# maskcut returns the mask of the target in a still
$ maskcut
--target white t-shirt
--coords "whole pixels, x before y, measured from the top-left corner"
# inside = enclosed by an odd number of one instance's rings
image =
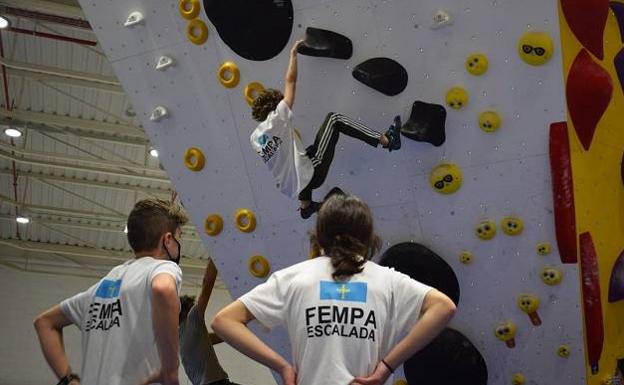
[[[162,273],[170,274],[175,280],[179,292],[182,279],[181,268],[173,262],[146,257],[130,260],[114,268],[102,279],[87,290],[63,301],[60,306],[64,314],[81,330],[83,357],[81,372],[81,383],[91,385],[137,385],[161,367],[152,326],[151,283],[155,276]]]
[[[250,142],[252,147],[264,161],[275,178],[278,190],[294,199],[312,180],[314,169],[311,159],[305,154],[305,149],[299,136],[295,133],[292,123],[292,112],[286,103],[281,100],[275,110],[270,113],[264,121],[259,124],[250,136]]]
[[[357,376],[365,376],[372,372],[377,364],[411,329],[419,319],[423,301],[431,287],[418,282],[406,275],[368,261],[362,272],[353,276],[347,281],[341,282],[332,280],[333,268],[329,257],[318,257],[276,272],[265,282],[244,295],[239,299],[261,324],[269,328],[282,324],[286,326],[292,347],[294,363],[299,385],[347,385]],[[392,383],[392,375],[386,383]]]

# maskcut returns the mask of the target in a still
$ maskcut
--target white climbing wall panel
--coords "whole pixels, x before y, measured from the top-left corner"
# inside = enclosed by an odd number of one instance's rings
[[[391,153],[342,137],[326,184],[314,194],[318,200],[335,184],[364,198],[374,210],[377,228],[384,241],[384,249],[395,243],[412,240],[430,247],[452,266],[460,282],[461,296],[458,313],[450,325],[473,341],[488,363],[489,384],[508,384],[514,372],[524,372],[528,384],[584,384],[584,357],[576,266],[560,266],[555,240],[548,154],[548,125],[565,119],[557,8],[556,1],[530,0],[293,0],[294,20],[290,43],[277,57],[260,63],[241,58],[223,43],[202,9],[199,17],[208,24],[210,35],[201,47],[188,42],[184,33],[187,21],[181,18],[175,0],[80,0],[82,6],[139,116],[195,225],[202,229],[207,214],[218,213],[225,219],[224,231],[216,237],[203,236],[204,244],[215,261],[234,298],[263,281],[248,274],[246,260],[256,253],[267,257],[274,271],[308,258],[307,233],[315,222],[300,220],[296,203],[279,194],[261,159],[251,150],[248,138],[255,125],[241,91],[248,82],[259,81],[268,87],[281,88],[291,43],[304,36],[305,28],[311,26],[339,32],[353,40],[354,56],[348,61],[300,56],[295,121],[306,143],[312,143],[317,128],[329,111],[341,112],[383,131],[397,113],[407,120],[414,99],[444,104],[446,90],[459,84],[471,93],[468,106],[460,110],[447,109],[446,142],[440,148],[403,138],[403,149]],[[408,70],[409,84],[401,94],[390,98],[356,81],[351,75],[352,68],[366,59],[381,56],[396,60]],[[518,38],[528,30],[547,32],[556,44],[553,59],[543,67],[530,67],[519,59],[516,49]],[[438,195],[429,185],[428,174],[440,162],[453,162],[463,170],[463,187],[453,195]],[[490,242],[477,239],[473,227],[482,219],[500,220],[510,214],[524,219],[524,233],[513,238],[500,231]],[[530,291],[541,298],[539,313],[544,324],[536,328],[515,304],[518,294]],[[238,64],[242,80],[236,88],[226,89],[217,82],[217,70],[226,59]],[[237,208],[249,208],[255,211],[259,223],[254,233],[244,234],[234,227],[233,216]],[[519,327],[514,350],[494,337],[493,326],[503,320],[512,320]],[[477,123],[479,113],[487,109],[497,110],[504,120],[500,130],[490,135],[481,131]],[[489,57],[489,72],[478,77],[469,74],[464,67],[465,56],[478,51]],[[184,167],[183,154],[191,145],[203,150],[207,164],[201,172],[192,172]],[[540,270],[548,264],[562,269],[565,277],[559,286],[546,286],[540,279]],[[454,24],[435,30],[430,28],[435,12],[441,9],[451,12]],[[288,350],[285,332],[260,333],[282,353]],[[156,123],[148,119],[155,106],[166,106],[170,115]],[[127,29],[123,24],[132,11],[140,11],[146,19]],[[161,72],[154,69],[159,58],[164,55],[175,59],[175,65]],[[462,265],[457,258],[461,250],[470,250],[476,255],[473,264]],[[554,250],[549,256],[537,256],[536,244],[550,241]],[[558,345],[569,344],[573,352],[567,360],[556,355]]]

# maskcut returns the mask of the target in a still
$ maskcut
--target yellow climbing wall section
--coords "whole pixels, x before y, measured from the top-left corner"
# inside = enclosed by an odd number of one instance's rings
[[[604,328],[604,344],[597,374],[592,375],[590,365],[586,359],[587,385],[603,385],[616,371],[617,359],[624,358],[624,301],[609,303],[608,298],[610,275],[615,261],[624,248],[624,191],[622,179],[620,175],[620,165],[624,148],[624,95],[613,64],[613,58],[624,46],[621,39],[616,18],[610,9],[604,35],[604,60],[591,57],[610,74],[613,82],[613,95],[609,105],[597,126],[590,149],[586,151],[579,140],[571,120],[568,118],[568,125],[573,175],[576,213],[577,235],[590,230],[592,235],[598,261]],[[578,53],[583,47],[572,31],[564,15],[560,4],[560,18],[561,40],[564,74],[566,78]],[[570,293],[571,297],[580,293]]]

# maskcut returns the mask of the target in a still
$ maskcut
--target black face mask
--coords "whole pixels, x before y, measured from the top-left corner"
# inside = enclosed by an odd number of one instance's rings
[[[172,239],[177,243],[178,247],[178,254],[176,258],[174,259],[169,252],[165,244],[165,240],[163,238],[163,247],[165,250],[170,260],[178,264],[180,263],[181,253],[181,245],[176,238],[172,236]]]

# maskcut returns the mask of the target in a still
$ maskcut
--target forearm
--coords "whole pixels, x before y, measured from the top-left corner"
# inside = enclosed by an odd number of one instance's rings
[[[221,316],[217,315],[212,324],[213,330],[226,342],[242,353],[266,366],[275,371],[279,371],[290,364],[285,359],[259,339],[244,323]]]
[[[197,302],[198,311],[203,315],[207,307],[208,302],[215,284],[217,275],[217,270],[211,258],[208,262],[204,275],[202,283],[202,289]]]
[[[59,379],[70,373],[71,369],[64,349],[64,346],[62,330],[55,329],[43,322],[36,322],[35,326],[39,339],[43,354],[48,364],[58,378]]]
[[[297,54],[295,53],[290,55],[290,58],[288,66],[285,77],[285,83],[287,84],[292,83],[290,84],[295,84],[297,80],[298,72]]]
[[[441,303],[433,306],[425,312],[417,323],[407,335],[382,359],[394,369],[395,369],[409,358],[428,344],[444,329],[454,314],[455,308],[453,304]]]

